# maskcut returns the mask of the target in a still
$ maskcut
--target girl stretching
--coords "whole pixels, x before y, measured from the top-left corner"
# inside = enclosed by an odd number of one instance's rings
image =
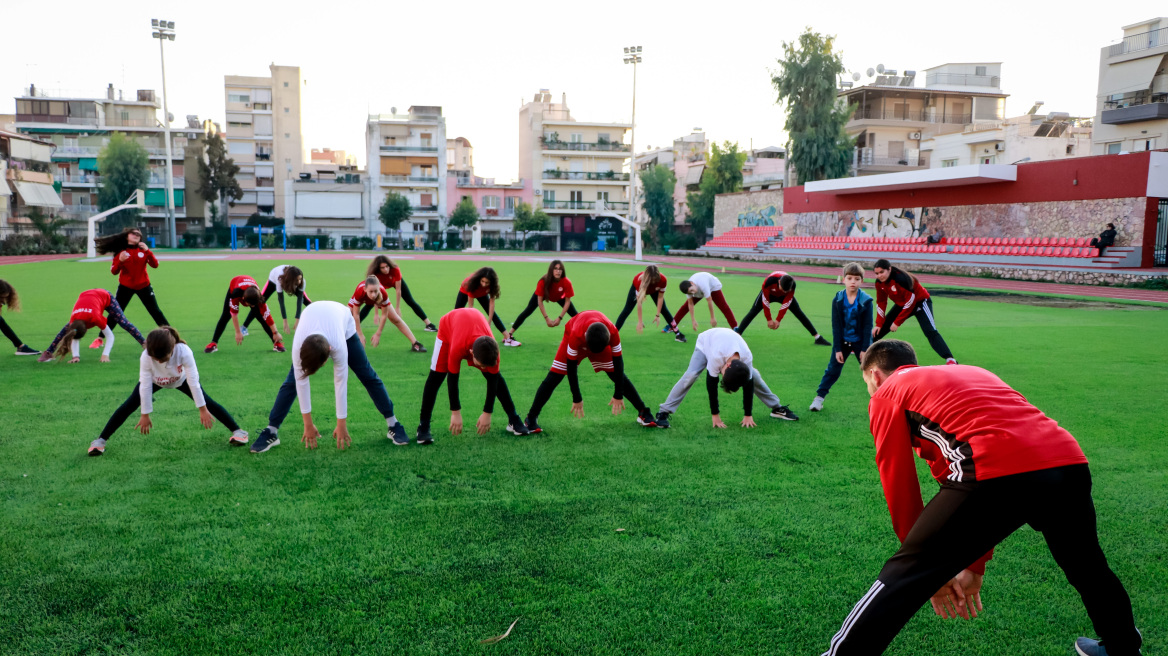
[[[355,323],[358,327],[357,334],[363,346],[366,344],[363,332],[359,327],[362,318],[359,314],[358,307],[378,307],[377,329],[372,338],[372,346],[377,348],[387,320],[393,323],[412,344],[411,348],[412,352],[426,352],[425,348],[417,341],[408,326],[390,303],[387,290],[382,286],[376,276],[370,275],[364,282],[358,285],[349,301],[348,306]]]
[[[240,428],[229,413],[202,390],[198,371],[192,350],[173,327],[164,326],[149,332],[145,342],[145,349],[140,358],[139,381],[127,399],[112,415],[98,437],[90,443],[88,456],[99,456],[104,454],[107,441],[135,410],[141,408],[141,417],[136,426],[143,435],[149,434],[152,427],[151,415],[153,394],[160,389],[177,389],[192,399],[199,412],[200,423],[207,429],[212,428],[216,418],[232,433],[228,443],[233,446],[247,445],[248,433]]]
[[[112,254],[111,273],[119,276],[119,284],[115,297],[124,313],[133,297],[137,296],[158,326],[168,325],[168,321],[158,306],[148,273],[147,267],[158,269],[158,261],[154,253],[142,239],[142,232],[137,227],[129,227],[119,233],[95,239],[96,252],[100,254]],[[102,344],[99,336],[89,347],[98,349]]]
[[[89,328],[98,327],[104,338],[104,349],[99,362],[110,362],[109,355],[113,345],[114,335],[108,324],[112,322],[121,326],[141,344],[145,341],[138,329],[126,319],[117,300],[107,290],[93,289],[81,293],[75,305],[69,321],[60,331],[48,349],[38,357],[38,362],[47,362],[55,357],[62,359],[72,353],[71,363],[78,363],[80,359],[80,341]]]
[[[511,326],[511,339],[505,339],[503,345],[517,347],[522,344],[513,338],[514,333],[522,324],[527,317],[538,307],[548,327],[555,327],[561,324],[565,313],[573,317],[578,313],[571,300],[574,295],[574,290],[570,281],[566,276],[563,263],[557,259],[550,262],[547,274],[538,280],[535,292],[531,297],[527,306]],[[551,319],[544,307],[544,300],[560,304],[562,311],[556,319]]]
[[[272,294],[278,292],[278,300],[283,322],[283,332],[289,332],[284,298],[285,294],[295,296],[297,301],[293,331],[298,324],[303,306],[308,306],[312,302],[305,294],[306,283],[301,269],[293,265],[279,265],[270,271],[268,280],[262,291],[262,296],[265,304]],[[244,323],[241,331],[244,336],[248,336],[248,328],[251,322],[256,318],[256,314],[249,314]]]
[[[0,311],[5,307],[12,311],[20,311],[19,297],[15,289],[6,280],[0,279]],[[29,347],[20,340],[4,319],[0,315],[0,332],[12,342],[16,349],[15,355],[39,355],[40,352]]]
[[[275,325],[257,284],[250,276],[236,276],[231,281],[225,298],[222,312],[215,329],[212,342],[204,349],[205,354],[218,351],[217,344],[225,329],[229,319],[233,322],[235,329],[235,339],[237,346],[243,343],[243,334],[240,328],[238,316],[240,306],[249,307],[251,313],[262,319],[260,325],[272,340],[274,344],[274,350],[282,353],[286,351],[281,334],[275,330]]]
[[[656,303],[656,311],[653,323],[657,325],[660,317],[664,317],[667,323],[662,332],[675,331],[675,341],[685,343],[686,339],[683,333],[673,327],[674,319],[665,303],[665,293],[667,286],[667,279],[655,265],[648,265],[644,271],[635,275],[629,291],[625,306],[615,323],[617,330],[621,328],[635,306],[638,314],[637,332],[642,333],[644,326],[642,308],[643,302],[647,295]]]
[[[402,301],[409,305],[413,311],[425,324],[424,331],[429,332],[437,332],[438,328],[429,320],[425,312],[414,299],[407,284],[402,277],[400,269],[387,255],[377,255],[373,260],[367,270],[366,276],[376,276],[381,284],[387,289],[394,289],[396,296],[394,307],[400,311]],[[368,314],[371,308],[367,306],[362,308],[359,319],[363,320]]]
[[[477,299],[479,303],[487,314],[488,320],[503,333],[505,343],[510,339],[510,332],[505,327],[504,322],[495,314],[495,303],[500,294],[498,275],[492,267],[482,267],[462,282],[456,300],[455,309],[460,309],[467,306],[471,299]]]

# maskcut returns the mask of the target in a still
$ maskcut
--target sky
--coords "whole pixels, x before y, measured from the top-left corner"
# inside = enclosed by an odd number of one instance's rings
[[[1103,13],[1096,4],[1076,13],[1073,6],[1015,2],[886,4],[841,0],[829,3],[755,2],[572,2],[350,2],[340,3],[200,1],[157,12],[159,4],[131,0],[105,4],[64,0],[51,6],[23,1],[4,8],[6,50],[0,66],[0,114],[16,112],[14,99],[27,85],[101,95],[109,83],[126,91],[161,88],[159,42],[150,36],[151,17],[176,22],[177,41],[165,43],[170,111],[183,127],[187,114],[224,122],[224,75],[268,76],[268,64],[299,66],[306,81],[302,101],[305,147],[345,149],[365,165],[364,129],[367,115],[418,105],[442,105],[449,137],[464,136],[473,144],[476,175],[507,180],[517,178],[518,108],[543,87],[558,101],[565,92],[573,117],[582,121],[630,121],[633,98],[633,66],[622,63],[624,46],[641,45],[643,62],[636,67],[636,150],[664,146],[698,126],[714,141],[737,141],[742,148],[785,145],[784,118],[769,80],[785,41],[794,41],[805,28],[834,36],[849,73],[877,66],[919,71],[948,62],[1001,61],[1007,116],[1024,114],[1035,100],[1044,100],[1044,110],[1094,115],[1100,48],[1120,40],[1123,26],[1167,13],[1161,1],[1126,0]]]

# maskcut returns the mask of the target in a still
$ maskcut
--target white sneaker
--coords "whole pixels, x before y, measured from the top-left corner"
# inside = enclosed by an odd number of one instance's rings
[[[816,412],[821,411],[823,406],[824,398],[819,396],[816,396],[810,406],[810,411]]]
[[[247,431],[240,429],[235,431],[234,431],[229,440],[229,445],[234,446],[242,446],[247,445],[249,436]]]
[[[250,334],[247,327],[241,327],[240,331],[242,336],[246,337]]]
[[[92,441],[87,452],[89,456],[99,456],[103,455],[107,440],[102,438],[99,438]]]
[[[518,347],[522,345],[519,341],[509,338],[504,340],[503,345],[511,347]]]
[[[947,365],[954,365],[958,364],[958,363],[955,358],[949,358],[945,361]]]

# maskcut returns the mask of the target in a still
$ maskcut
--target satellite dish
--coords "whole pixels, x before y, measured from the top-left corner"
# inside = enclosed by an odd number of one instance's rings
[[[868,68],[866,72],[868,77],[870,78],[874,76],[875,72],[873,68]]]
[[[397,112],[397,108],[395,107],[391,107],[391,114],[396,114]]]
[[[882,74],[885,72],[885,68],[883,64],[878,64],[876,68],[877,72]]]
[[[858,81],[862,78],[861,77],[860,73],[856,72],[855,71],[852,75],[853,82],[854,81]]]

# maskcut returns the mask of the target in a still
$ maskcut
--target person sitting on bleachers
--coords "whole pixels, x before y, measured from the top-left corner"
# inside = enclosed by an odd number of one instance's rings
[[[944,237],[944,233],[941,227],[937,227],[935,231],[927,238],[926,243],[931,245],[940,243]]]
[[[1098,238],[1091,238],[1090,245],[1098,249],[1100,258],[1104,255],[1105,248],[1110,247],[1114,245],[1117,232],[1113,223],[1108,223],[1106,230],[1101,233]]]

